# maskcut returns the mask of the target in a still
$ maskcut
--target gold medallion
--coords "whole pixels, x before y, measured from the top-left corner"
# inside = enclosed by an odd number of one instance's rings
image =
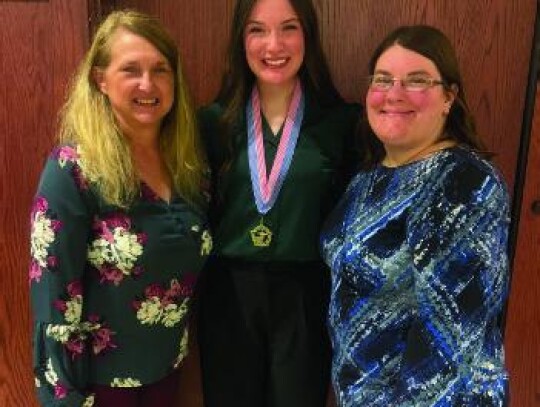
[[[264,223],[262,217],[260,222],[257,226],[250,230],[250,234],[252,242],[255,247],[266,247],[270,246],[272,238],[272,232]]]

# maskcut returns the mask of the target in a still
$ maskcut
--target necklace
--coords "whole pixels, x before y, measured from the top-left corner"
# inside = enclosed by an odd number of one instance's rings
[[[250,175],[256,207],[261,216],[260,221],[255,227],[250,230],[250,237],[254,246],[259,247],[268,247],[272,240],[272,231],[264,222],[264,215],[273,207],[289,169],[295,149],[298,138],[303,117],[304,105],[304,100],[300,82],[297,81],[290,104],[275,158],[269,176],[267,176],[264,143],[262,129],[259,93],[255,85],[247,105],[246,112],[248,127],[248,156]]]
[[[410,163],[416,161],[426,158],[442,150],[455,146],[456,142],[452,140],[439,140],[434,143],[427,146],[423,148],[402,160],[397,161],[388,158],[387,154],[382,161],[382,164],[387,167],[391,167],[392,168],[402,166]]]

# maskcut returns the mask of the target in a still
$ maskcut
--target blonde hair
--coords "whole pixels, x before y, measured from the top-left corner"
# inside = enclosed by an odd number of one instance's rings
[[[125,138],[120,131],[108,99],[99,89],[93,77],[95,68],[106,68],[110,62],[111,54],[111,39],[116,31],[121,28],[146,39],[164,55],[175,73],[175,91],[174,103],[162,122],[160,138],[160,147],[163,158],[171,175],[174,190],[187,201],[193,205],[200,206],[203,202],[201,190],[203,175],[207,168],[200,146],[194,110],[184,77],[176,45],[160,22],[154,17],[135,11],[126,10],[111,12],[98,28],[90,48],[81,64],[72,81],[67,100],[60,114],[59,140],[63,143],[71,143],[78,146],[85,175],[97,187],[99,192],[107,203],[125,208],[140,194],[140,182],[133,164],[130,149]]]

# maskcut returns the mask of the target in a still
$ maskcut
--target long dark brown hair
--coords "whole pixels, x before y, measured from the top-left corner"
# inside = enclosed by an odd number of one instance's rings
[[[469,108],[456,54],[450,40],[439,30],[431,26],[424,25],[400,26],[393,31],[378,45],[369,62],[369,75],[373,74],[378,60],[383,53],[392,46],[397,45],[426,57],[434,63],[441,76],[445,90],[455,92],[456,96],[446,120],[443,131],[443,139],[454,140],[459,144],[466,145],[488,157],[491,156],[477,133],[473,116]],[[372,167],[383,159],[385,154],[383,145],[368,126],[367,118],[363,117],[361,129],[361,142],[365,156],[362,165],[363,169]]]
[[[221,142],[228,153],[232,155],[232,136],[239,119],[242,115],[250,93],[256,79],[249,67],[246,60],[244,43],[244,32],[248,18],[254,6],[258,0],[237,0],[235,5],[229,40],[227,57],[220,90],[217,99],[223,108],[223,114],[221,120]],[[304,59],[299,72],[299,76],[304,90],[322,106],[333,106],[342,102],[342,98],[336,89],[332,80],[328,64],[321,45],[317,15],[311,0],[289,0],[299,19],[303,30],[305,49]]]

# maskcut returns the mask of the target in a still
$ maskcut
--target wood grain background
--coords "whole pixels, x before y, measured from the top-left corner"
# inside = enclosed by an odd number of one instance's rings
[[[86,0],[66,0],[62,1],[48,1],[0,2],[0,121],[0,407],[34,406],[34,391],[33,376],[31,372],[30,325],[27,270],[28,258],[29,209],[44,159],[53,144],[56,113],[63,99],[67,81],[88,43]]]
[[[30,320],[27,291],[28,237],[28,213],[38,177],[46,156],[54,142],[56,113],[63,100],[68,79],[87,47],[90,29],[100,11],[128,7],[135,8],[158,15],[178,42],[192,93],[198,106],[210,102],[218,89],[233,0],[83,0],[13,1],[0,0],[0,160],[0,407],[35,406],[30,359]],[[348,100],[362,101],[368,57],[385,34],[400,24],[425,23],[439,27],[451,38],[459,55],[470,104],[477,118],[479,130],[498,155],[496,161],[512,190],[515,181],[519,143],[537,3],[533,0],[314,0],[319,13],[324,46],[338,87]],[[531,148],[522,218],[507,327],[507,357],[512,379],[512,407],[526,407],[540,405],[539,361],[540,321],[539,245],[540,237],[539,219],[530,215],[530,201],[540,198],[539,174],[540,170],[540,119],[536,120]],[[181,385],[182,407],[202,407],[197,356],[195,347],[185,366]]]
[[[520,223],[511,289],[505,339],[507,357],[511,380],[512,406],[540,406],[540,249],[540,214],[534,213],[531,205],[536,201],[540,201],[540,88],[537,88],[535,110],[530,142],[524,193],[520,217]]]

